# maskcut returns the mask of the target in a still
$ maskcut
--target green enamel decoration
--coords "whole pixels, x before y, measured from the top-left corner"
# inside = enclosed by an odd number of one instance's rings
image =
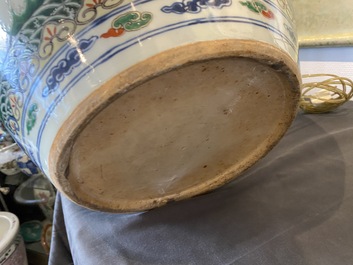
[[[20,33],[20,38],[25,42],[29,42],[31,49],[36,51],[40,45],[41,39],[42,30],[46,24],[51,22],[57,23],[62,22],[66,20],[74,20],[77,13],[82,5],[82,0],[74,0],[59,2],[56,0],[46,0],[43,5],[36,8],[37,9],[32,8],[33,10],[30,16],[26,18],[24,22],[19,18],[15,20],[19,22],[18,23],[19,28],[16,33]],[[37,1],[35,0],[26,0],[29,1]],[[43,0],[38,1],[42,2]]]
[[[22,27],[36,10],[43,4],[44,0],[23,0],[25,3],[25,9],[23,10],[16,10],[16,4],[13,4],[12,11],[12,20],[13,20],[10,32],[8,32],[12,35],[16,35],[19,32]]]
[[[35,103],[31,105],[28,111],[26,126],[27,130],[27,134],[29,135],[31,130],[32,130],[35,125],[37,117],[36,113],[38,110],[38,105]]]
[[[265,5],[259,2],[255,2],[253,3],[255,7],[260,11],[258,12],[264,11],[268,10],[267,9]]]
[[[252,2],[248,1],[244,2],[240,1],[240,3],[244,6],[248,7],[248,9],[256,13],[259,13],[263,11],[266,11],[267,9],[265,5],[259,2]]]
[[[152,14],[148,12],[145,12],[141,13],[136,11],[132,11],[122,15],[118,17],[114,20],[112,24],[114,28],[123,28],[127,31],[135,31],[140,29],[148,25],[152,19]]]

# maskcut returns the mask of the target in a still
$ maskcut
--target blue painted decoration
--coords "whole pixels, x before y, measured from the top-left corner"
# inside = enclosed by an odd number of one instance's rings
[[[93,36],[87,40],[83,39],[79,42],[77,46],[69,50],[68,51],[65,59],[60,60],[57,65],[52,68],[48,77],[46,81],[47,86],[43,89],[42,94],[43,97],[46,97],[57,89],[66,76],[70,75],[74,68],[80,65],[82,61],[82,57],[83,53],[87,51],[92,47],[94,43],[99,37],[97,36]]]
[[[168,6],[163,6],[161,10],[166,13],[174,13],[178,14],[191,13],[197,13],[201,12],[202,9],[212,8],[216,8],[221,9],[221,8],[231,6],[232,2],[231,0],[185,0],[181,2],[174,2],[172,5]]]
[[[27,155],[23,154],[23,155],[17,158],[16,161],[18,166],[23,173],[29,176],[35,175],[40,173],[40,171],[38,167],[36,165]]]

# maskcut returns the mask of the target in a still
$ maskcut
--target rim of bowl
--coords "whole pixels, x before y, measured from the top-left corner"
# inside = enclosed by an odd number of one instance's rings
[[[1,238],[0,243],[0,253],[1,253],[6,250],[11,243],[14,238],[15,238],[19,231],[19,220],[17,216],[16,215],[9,212],[0,211],[0,219],[2,219],[8,222],[9,222],[9,229],[6,231],[5,232],[4,236]]]

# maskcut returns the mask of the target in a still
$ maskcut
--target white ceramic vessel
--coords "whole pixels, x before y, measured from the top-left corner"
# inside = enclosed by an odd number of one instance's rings
[[[0,212],[0,265],[28,265],[27,260],[24,243],[22,238],[19,233],[19,221],[17,217],[13,214],[8,212]]]
[[[216,188],[231,180],[266,154],[285,132],[295,115],[299,94],[299,73],[297,65],[297,40],[290,5],[285,0],[241,1],[224,0],[214,1],[186,0],[158,1],[139,0],[133,1],[113,0],[37,1],[35,5],[29,0],[17,0],[8,5],[11,11],[2,16],[10,36],[7,57],[4,64],[1,97],[4,123],[15,138],[59,190],[79,204],[96,209],[121,212],[151,209],[171,201],[184,199]]]
[[[37,174],[39,175],[34,175],[24,182],[16,189],[14,194],[14,198],[17,203],[30,205],[37,204],[41,209],[44,215],[48,220],[52,221],[55,197],[55,192],[52,185],[46,177],[41,174]]]

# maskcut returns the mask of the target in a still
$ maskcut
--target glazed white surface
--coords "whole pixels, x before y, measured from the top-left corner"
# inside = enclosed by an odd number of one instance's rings
[[[57,47],[58,52],[46,60],[47,64],[39,73],[25,96],[24,107],[21,111],[20,130],[19,137],[26,149],[31,152],[33,157],[47,176],[49,152],[59,129],[78,105],[94,91],[117,74],[137,63],[157,54],[179,46],[201,41],[207,41],[227,39],[249,39],[267,43],[279,48],[289,54],[293,60],[297,62],[297,47],[295,36],[289,33],[293,23],[287,10],[279,10],[279,6],[286,2],[282,0],[274,1],[267,0],[262,1],[274,15],[274,20],[252,11],[238,1],[232,1],[230,6],[224,6],[220,8],[210,7],[201,9],[199,13],[186,13],[182,14],[162,12],[161,7],[169,6],[178,1],[125,1],[127,3],[105,15],[110,19],[100,20],[101,24],[93,23],[87,24],[86,28],[82,27],[70,37],[68,43]],[[99,37],[112,26],[112,20],[118,16],[130,11],[149,12],[154,16],[148,25],[136,31],[126,32],[119,37],[106,39]],[[70,49],[76,49],[80,56],[80,61],[60,83],[60,87],[46,97],[42,96],[43,91],[47,85],[46,81],[50,74],[51,69],[61,63]],[[37,119],[36,124],[28,134],[25,128],[26,120],[29,107],[34,104],[38,104]],[[80,41],[89,39],[93,40],[91,48],[83,52],[78,48]]]
[[[12,242],[15,238],[19,230],[19,221],[17,217],[13,214],[8,212],[0,212],[0,254],[7,249]]]
[[[276,20],[263,19],[253,12],[249,11],[246,7],[238,6],[226,7],[220,10],[216,9],[202,11],[198,14],[165,14],[160,11],[161,6],[174,3],[172,1],[154,1],[143,5],[134,7],[134,9],[142,12],[148,11],[155,15],[150,25],[140,31],[130,32],[118,40],[121,41],[130,41],[137,37],[136,42],[133,46],[114,57],[104,64],[94,66],[67,94],[63,100],[56,107],[52,117],[48,122],[43,133],[43,137],[41,141],[41,161],[43,172],[48,173],[48,155],[53,141],[61,125],[69,116],[76,106],[102,84],[121,71],[137,63],[161,52],[178,46],[200,41],[218,40],[231,38],[240,39],[253,39],[265,42],[278,47],[290,54],[294,61],[297,57],[296,50],[292,48],[277,35],[266,29],[252,25],[235,23],[217,23],[197,24],[183,28],[175,29],[165,33],[144,39],[138,37],[141,35],[150,32],[158,28],[168,25],[178,23],[183,20],[195,20],[199,18],[205,18],[221,16],[241,16],[259,19],[285,32],[283,25],[284,22],[289,23],[280,13],[273,10],[277,18]],[[90,68],[89,64],[97,60],[97,55],[103,54],[107,50],[117,44],[114,39],[110,40],[102,40],[98,39],[94,48],[84,54],[86,62],[72,72],[71,76],[79,75],[83,68]],[[80,38],[87,39],[93,35],[104,31],[109,26],[110,20],[99,27],[85,34]],[[43,113],[38,113],[38,120],[43,120]],[[65,86],[70,79],[66,79],[61,85]],[[38,125],[35,130],[32,135],[36,136],[38,129]],[[57,95],[53,95],[50,100],[52,100]],[[75,89],[80,89],[79,94]],[[38,93],[37,98],[41,98]],[[34,137],[32,141],[36,142]],[[236,1],[233,5],[237,5]]]

